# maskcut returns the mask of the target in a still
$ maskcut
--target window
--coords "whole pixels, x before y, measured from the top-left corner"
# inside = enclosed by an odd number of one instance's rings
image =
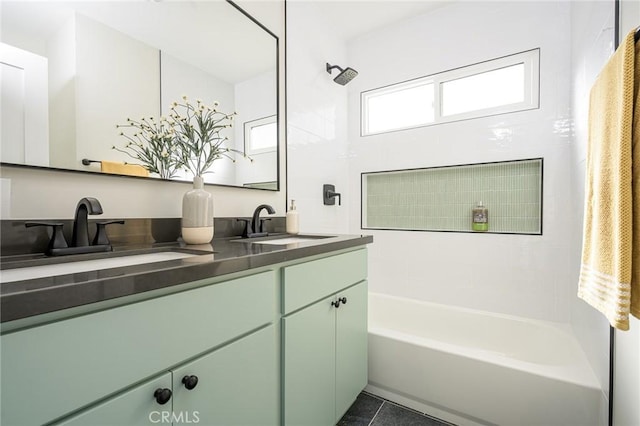
[[[362,92],[362,135],[364,136],[454,121],[539,108],[539,48],[529,51],[468,66],[369,91]]]
[[[433,93],[433,82],[422,82],[396,85],[386,90],[380,90],[367,98],[367,128],[372,133],[377,133],[426,125],[434,121]]]
[[[245,153],[248,155],[255,155],[275,151],[277,147],[277,128],[276,115],[244,123]]]
[[[442,93],[442,116],[450,116],[475,111],[486,110],[506,105],[518,104],[524,101],[524,63],[515,65],[441,83]]]

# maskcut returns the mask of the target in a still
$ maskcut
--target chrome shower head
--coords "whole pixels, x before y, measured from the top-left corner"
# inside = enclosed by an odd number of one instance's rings
[[[337,69],[341,72],[334,78],[334,82],[335,82],[341,85],[345,85],[358,75],[357,71],[349,67],[344,69],[336,65],[331,65],[328,63],[326,63],[326,71],[330,74],[333,69]]]

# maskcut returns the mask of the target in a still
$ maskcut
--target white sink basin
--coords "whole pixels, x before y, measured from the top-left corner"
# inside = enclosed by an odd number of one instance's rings
[[[284,245],[296,243],[301,243],[317,241],[319,239],[323,239],[323,237],[286,237],[284,238],[274,239],[270,240],[254,241],[247,241],[253,244],[259,244],[280,245]]]
[[[87,260],[47,265],[10,269],[0,271],[0,283],[4,283],[32,279],[62,275],[128,266],[187,258],[199,255],[179,252],[160,252],[154,253],[125,256],[113,257],[101,259]]]

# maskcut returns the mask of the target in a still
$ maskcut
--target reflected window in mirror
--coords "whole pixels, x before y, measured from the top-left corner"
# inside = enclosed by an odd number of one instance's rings
[[[275,152],[277,148],[277,127],[276,116],[273,116],[244,123],[245,152],[247,155],[252,156],[270,152]]]

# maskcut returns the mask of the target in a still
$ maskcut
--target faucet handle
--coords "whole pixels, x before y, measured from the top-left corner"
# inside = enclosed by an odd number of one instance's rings
[[[262,233],[266,233],[267,231],[265,222],[271,220],[271,218],[260,218],[259,232]]]
[[[251,228],[251,224],[252,220],[251,219],[241,218],[237,218],[236,221],[241,222],[245,222],[245,224],[242,235],[243,238],[248,238],[250,234],[254,232]]]
[[[107,235],[106,230],[106,225],[113,224],[123,224],[126,222],[123,220],[111,220],[109,221],[104,221],[96,222],[96,233],[92,243],[92,245],[111,245]]]
[[[53,249],[64,248],[68,247],[66,240],[64,236],[63,230],[64,222],[26,222],[25,225],[26,228],[38,226],[43,226],[52,227],[53,231],[48,247],[48,251],[51,251]]]

